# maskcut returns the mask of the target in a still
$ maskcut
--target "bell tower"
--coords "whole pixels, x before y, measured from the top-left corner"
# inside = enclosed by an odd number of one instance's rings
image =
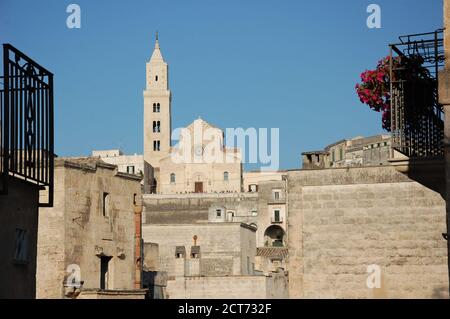
[[[171,146],[171,93],[169,89],[168,78],[168,65],[164,60],[161,53],[158,38],[158,34],[156,34],[155,46],[151,58],[146,64],[146,88],[143,93],[144,99],[144,160],[155,169],[159,168],[159,160],[168,154]]]

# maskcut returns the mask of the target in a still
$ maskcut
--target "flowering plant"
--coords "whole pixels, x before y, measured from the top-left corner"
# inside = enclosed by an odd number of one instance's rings
[[[396,79],[406,81],[410,83],[418,83],[420,86],[408,88],[407,96],[409,97],[408,101],[412,101],[410,105],[418,104],[413,102],[423,100],[424,92],[429,93],[427,85],[431,79],[429,71],[423,66],[424,60],[420,55],[414,55],[407,57],[403,56],[399,56],[391,58],[390,56],[384,58],[379,61],[375,70],[367,70],[361,74],[361,83],[355,85],[356,90],[361,102],[368,105],[372,109],[378,112],[382,112],[382,127],[387,131],[391,131],[391,99],[390,84],[391,80],[390,65],[392,58],[392,65],[395,72],[392,72],[393,81]],[[422,90],[417,90],[418,87],[422,88]]]
[[[382,112],[382,125],[385,130],[390,131],[390,84],[389,71],[390,57],[388,56],[379,61],[375,70],[367,70],[361,74],[361,83],[356,85],[356,90],[361,102],[368,105],[372,109],[378,112]]]

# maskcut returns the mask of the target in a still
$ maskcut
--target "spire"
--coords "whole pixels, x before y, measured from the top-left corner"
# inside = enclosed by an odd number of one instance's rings
[[[159,49],[158,33],[158,32],[157,30],[155,33],[155,50],[156,48]]]
[[[155,45],[153,53],[151,57],[150,61],[159,62],[164,62],[160,49],[160,47],[158,39],[158,31],[156,31],[155,38]]]

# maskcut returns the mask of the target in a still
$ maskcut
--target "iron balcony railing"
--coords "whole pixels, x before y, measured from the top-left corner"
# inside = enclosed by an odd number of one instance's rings
[[[442,106],[438,102],[438,72],[444,65],[445,56],[443,45],[443,29],[434,32],[401,36],[398,43],[390,45],[390,68],[391,122],[392,148],[409,157],[430,157],[443,156],[443,150],[444,124],[443,119],[444,115]],[[420,64],[420,76],[414,76],[415,70],[411,70]]]
[[[1,188],[2,193],[8,193],[8,179],[12,176],[19,178],[45,188],[48,192],[47,201],[40,206],[53,206],[54,174],[54,112],[53,89],[53,74],[44,68],[20,51],[9,44],[3,44],[3,75],[0,79],[0,122],[0,171],[2,179]]]

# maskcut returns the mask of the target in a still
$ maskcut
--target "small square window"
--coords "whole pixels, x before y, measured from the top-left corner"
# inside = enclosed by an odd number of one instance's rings
[[[221,209],[217,209],[216,212],[216,217],[219,217],[217,218],[221,217],[222,213],[222,210]]]

